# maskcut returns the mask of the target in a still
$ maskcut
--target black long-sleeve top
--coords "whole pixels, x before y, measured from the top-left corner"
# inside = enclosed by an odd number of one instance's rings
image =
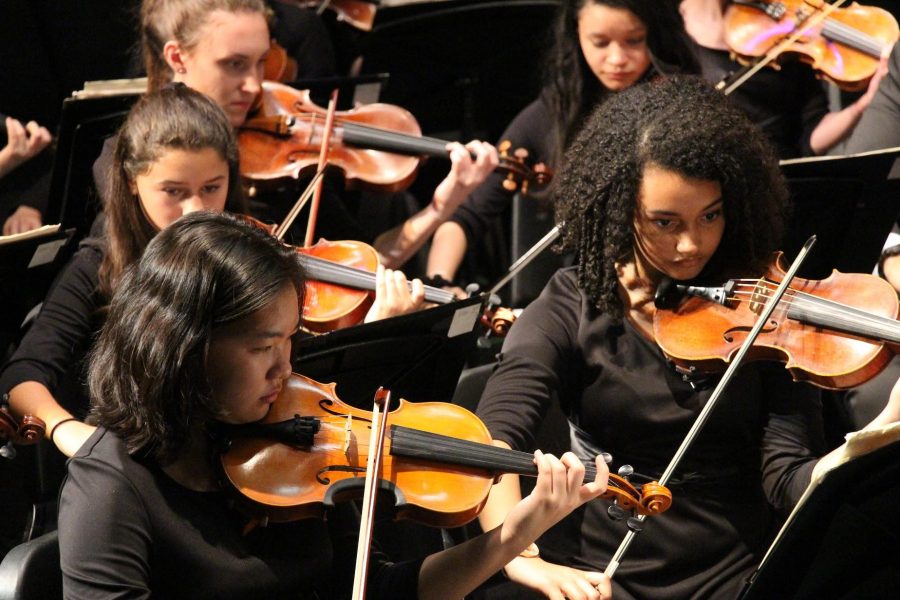
[[[809,140],[813,131],[828,111],[827,98],[821,83],[809,66],[798,61],[787,61],[777,70],[765,67],[756,73],[729,96],[768,137],[777,149],[781,158],[788,158],[813,155]],[[702,77],[715,85],[727,75],[740,69],[741,65],[731,59],[727,51],[708,48],[695,44],[695,52],[701,65]]]
[[[553,168],[553,151],[555,144],[556,129],[548,106],[542,96],[523,109],[510,123],[499,140],[510,140],[513,149],[523,148],[528,151],[529,164],[544,163]],[[505,176],[500,172],[495,171],[461,204],[450,219],[461,227],[469,241],[481,239],[491,221],[505,212],[512,200],[513,193],[504,189],[502,185]]]
[[[67,600],[98,598],[142,599],[151,597],[237,599],[305,598],[321,600],[348,597],[352,586],[358,523],[348,505],[337,505],[326,521],[315,519],[257,527],[245,535],[247,519],[230,507],[226,492],[199,492],[185,488],[170,478],[154,463],[129,456],[121,439],[100,427],[70,461],[61,494],[59,524],[64,596]],[[370,566],[367,597],[397,600],[416,598],[421,560],[390,564],[377,552]]]
[[[781,365],[754,363],[741,368],[669,483],[675,500],[670,511],[649,519],[625,556],[613,580],[616,599],[735,598],[743,580],[760,561],[773,525],[770,504],[785,510],[793,505],[807,486],[817,456],[824,451],[819,400],[808,386],[790,383]],[[558,401],[569,422],[571,448],[584,460],[592,460],[601,450],[612,453],[615,467],[625,464],[655,479],[660,476],[712,391],[696,391],[670,369],[657,346],[642,336],[631,324],[600,315],[577,285],[574,269],[563,269],[550,282],[540,297],[525,310],[506,338],[497,369],[489,381],[477,410],[495,439],[509,443],[514,449],[531,450],[536,433],[552,402]],[[627,531],[625,523],[607,517],[608,502],[597,499],[571,515],[539,542],[542,554],[553,561],[584,569],[603,571]]]
[[[26,381],[35,381],[47,387],[61,405],[78,417],[85,417],[88,407],[88,398],[85,383],[85,358],[102,323],[102,308],[108,303],[98,290],[99,268],[102,261],[104,242],[94,237],[83,240],[78,250],[59,276],[44,301],[40,312],[12,357],[0,374],[0,393],[5,393],[17,385]]]

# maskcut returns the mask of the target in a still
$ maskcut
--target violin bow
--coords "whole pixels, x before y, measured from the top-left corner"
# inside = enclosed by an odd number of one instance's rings
[[[660,485],[665,486],[685,454],[704,425],[733,376],[743,361],[744,357],[769,319],[815,242],[817,237],[814,235],[806,241],[788,270],[781,283],[768,301],[750,332],[726,370],[668,465],[658,481]],[[624,555],[636,534],[641,531],[646,515],[639,515],[628,521],[629,529],[603,574],[612,579]]]
[[[556,225],[536,243],[510,265],[507,273],[490,288],[487,295],[492,295],[498,292],[502,288],[547,248],[560,236],[560,228],[563,224]]]
[[[835,10],[844,4],[847,0],[834,0],[833,4],[823,1],[824,6],[816,9],[814,13],[802,21],[794,32],[784,38],[755,63],[745,68],[741,74],[729,84],[725,78],[714,87],[728,96],[761,69],[776,59],[787,48],[804,35],[809,28],[817,26],[826,19]]]
[[[323,171],[327,164],[327,158],[330,147],[338,96],[338,88],[334,88],[329,101],[322,137],[317,172]],[[315,186],[315,191],[310,209],[304,245],[308,247],[313,245],[314,241],[316,223],[319,205],[321,200],[322,188],[323,181],[321,178]]]
[[[282,223],[275,228],[273,235],[280,241],[282,241],[286,233],[302,209],[312,196],[318,182],[324,174],[324,170],[318,170],[309,183],[304,191],[286,216]]]
[[[377,484],[382,463],[382,453],[390,408],[390,392],[382,387],[375,394],[372,416],[372,423],[367,461],[365,482],[362,503],[360,529],[358,541],[352,600],[365,600],[370,553],[374,522],[377,493]]]

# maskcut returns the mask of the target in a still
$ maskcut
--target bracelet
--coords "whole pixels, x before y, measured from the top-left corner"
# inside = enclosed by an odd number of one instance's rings
[[[521,552],[520,552],[519,556],[525,558],[535,558],[540,556],[539,549],[536,543],[532,543]]]
[[[55,443],[54,439],[54,435],[58,427],[63,424],[72,421],[78,421],[78,419],[74,417],[68,417],[57,422],[52,428],[50,432],[49,438],[51,442]]]

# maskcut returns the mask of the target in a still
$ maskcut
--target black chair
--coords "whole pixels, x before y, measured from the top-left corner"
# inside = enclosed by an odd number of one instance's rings
[[[58,537],[58,533],[54,531],[14,547],[4,558],[0,566],[0,600],[50,600],[62,597],[62,583]]]

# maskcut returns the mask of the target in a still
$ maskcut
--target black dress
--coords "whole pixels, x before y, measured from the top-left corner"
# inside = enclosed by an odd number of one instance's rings
[[[743,580],[760,561],[774,525],[769,502],[778,509],[790,509],[806,487],[816,458],[823,450],[820,404],[811,387],[789,384],[782,366],[757,363],[742,368],[669,482],[675,500],[669,512],[649,519],[625,556],[613,580],[615,598],[735,598]],[[540,296],[519,318],[505,341],[498,368],[489,381],[477,411],[494,437],[519,450],[531,450],[535,433],[556,398],[568,420],[571,446],[583,460],[590,460],[602,450],[612,453],[615,467],[626,464],[655,479],[660,476],[712,391],[696,391],[671,371],[656,345],[645,339],[630,323],[613,320],[594,309],[577,285],[574,268],[559,271]],[[626,533],[625,523],[607,517],[607,501],[597,500],[574,513],[540,541],[541,553],[551,561],[589,570],[603,570]]]
[[[795,61],[788,61],[778,70],[765,68],[756,73],[729,96],[736,105],[743,109],[749,118],[761,128],[775,146],[781,158],[788,158],[811,155],[810,138],[812,132],[828,111],[827,98],[821,83],[808,65]],[[741,66],[731,59],[727,51],[708,48],[695,44],[694,48],[701,65],[702,77],[715,85],[727,74],[738,70]]]
[[[127,454],[122,440],[100,427],[70,461],[60,498],[59,536],[65,598],[205,598],[226,599],[315,598],[319,600],[347,597],[352,587],[357,523],[346,505],[337,507],[327,521],[316,519],[258,527],[246,534],[242,532],[248,520],[230,508],[225,492],[196,492],[180,486],[152,462],[135,459]],[[372,598],[416,598],[420,561],[389,563],[377,552],[372,563],[367,595]]]

